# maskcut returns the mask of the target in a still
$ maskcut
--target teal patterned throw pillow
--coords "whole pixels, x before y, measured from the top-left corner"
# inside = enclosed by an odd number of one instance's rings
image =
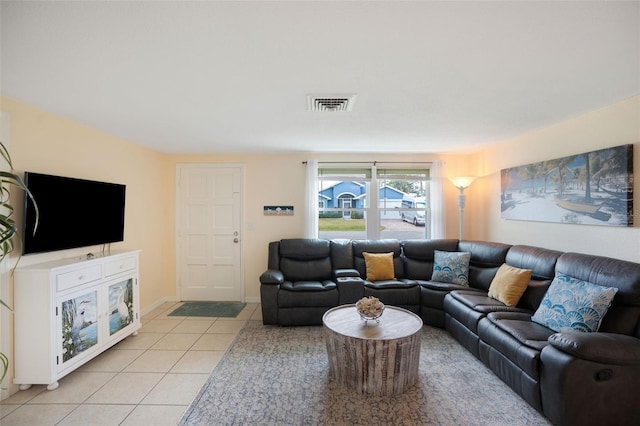
[[[447,283],[451,283],[468,286],[469,265],[471,253],[467,252],[449,252],[434,250],[434,263],[432,277],[432,281]]]
[[[597,285],[558,273],[552,282],[539,307],[532,317],[532,321],[545,326],[557,332],[571,331],[596,332],[599,328],[603,318],[609,308],[618,289]]]

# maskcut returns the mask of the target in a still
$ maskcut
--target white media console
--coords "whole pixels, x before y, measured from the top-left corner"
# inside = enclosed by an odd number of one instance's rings
[[[20,267],[15,270],[14,299],[15,383],[20,385],[21,390],[27,389],[33,384],[46,384],[48,389],[52,390],[58,387],[58,380],[128,336],[136,334],[141,326],[139,309],[139,250],[113,252],[109,254],[65,259]]]

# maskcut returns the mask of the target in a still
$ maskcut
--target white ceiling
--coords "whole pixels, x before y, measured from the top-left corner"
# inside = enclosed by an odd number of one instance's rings
[[[469,151],[491,143],[500,142],[640,94],[640,2],[526,1],[470,2],[400,1],[132,1],[1,1],[0,93],[130,141],[168,153],[322,152],[419,153]],[[307,94],[332,95],[357,94],[351,112],[307,112]]]

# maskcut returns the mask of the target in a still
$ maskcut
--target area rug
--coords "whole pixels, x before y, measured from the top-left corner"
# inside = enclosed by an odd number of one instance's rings
[[[168,315],[170,316],[184,316],[207,317],[214,317],[235,318],[247,304],[239,302],[186,302]]]
[[[423,327],[418,383],[402,395],[376,397],[358,394],[331,380],[322,327],[288,327],[266,326],[258,321],[248,321],[240,332],[182,418],[180,425],[456,425],[551,425],[548,421],[516,394],[479,361],[461,346],[444,330],[427,326]]]

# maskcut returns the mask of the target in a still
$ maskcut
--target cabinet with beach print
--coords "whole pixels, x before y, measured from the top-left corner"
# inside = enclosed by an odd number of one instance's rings
[[[135,335],[140,327],[138,271],[139,251],[128,251],[86,259],[67,259],[22,267],[16,270],[15,283],[15,382],[24,390],[35,384],[46,384],[49,390],[58,388],[58,380],[128,336]]]

